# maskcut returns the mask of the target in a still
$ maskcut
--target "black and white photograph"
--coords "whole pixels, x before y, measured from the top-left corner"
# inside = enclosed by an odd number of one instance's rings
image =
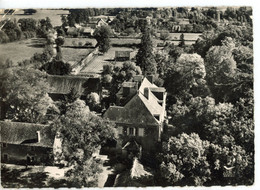
[[[254,187],[256,182],[255,149],[255,106],[254,73],[256,76],[254,54],[258,53],[254,45],[255,9],[252,5],[200,6],[177,6],[172,2],[166,6],[96,6],[66,7],[61,4],[55,8],[11,7],[0,6],[0,98],[1,188],[43,188],[138,187]]]

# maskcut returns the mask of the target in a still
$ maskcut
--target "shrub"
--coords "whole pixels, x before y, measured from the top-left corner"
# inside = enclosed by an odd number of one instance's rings
[[[9,42],[9,37],[7,35],[4,31],[0,31],[0,43],[5,43]]]

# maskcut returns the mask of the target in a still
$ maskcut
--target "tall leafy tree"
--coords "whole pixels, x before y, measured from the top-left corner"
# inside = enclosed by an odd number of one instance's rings
[[[110,37],[112,34],[111,28],[108,26],[100,26],[102,27],[98,27],[95,31],[93,35],[94,37],[97,41],[97,46],[99,47],[99,51],[104,53],[108,51],[110,47]]]
[[[145,75],[150,74],[155,74],[157,70],[156,69],[156,64],[154,56],[152,38],[150,29],[147,28],[144,32],[142,36],[141,41],[140,47],[136,56],[136,65],[140,66],[140,67]]]
[[[183,32],[180,36],[180,41],[178,45],[180,47],[184,47],[185,46],[185,42],[184,35]]]
[[[198,134],[193,133],[189,135],[184,133],[176,137],[172,137],[163,145],[162,152],[162,165],[161,163],[160,168],[162,175],[162,177],[166,179],[169,184],[174,185],[194,185],[199,186],[197,185],[202,185],[210,179],[210,175],[211,173],[209,164],[207,160],[207,150],[209,146],[209,142],[201,140]]]
[[[46,79],[46,73],[40,71],[36,69],[28,67],[12,67],[8,68],[1,68],[1,80],[0,84],[1,90],[0,96],[1,100],[5,104],[6,110],[5,118],[10,119],[14,121],[29,122],[35,122],[37,123],[46,122],[46,114],[51,110],[58,112],[58,111],[51,98],[48,96],[49,86]]]
[[[89,111],[89,109],[86,105],[84,101],[78,99],[73,102],[66,105],[66,113],[59,118],[54,124],[57,131],[61,140],[62,145],[62,149],[60,153],[55,155],[67,166],[71,169],[65,174],[67,177],[67,183],[68,187],[82,187],[97,186],[97,178],[100,171],[100,165],[93,158],[93,153],[99,150],[100,146],[105,143],[107,139],[114,139],[116,136],[114,125],[109,121],[102,118]]]
[[[165,80],[164,85],[166,87],[167,91],[171,96],[174,99],[180,99],[199,96],[205,97],[211,94],[207,86],[205,78],[206,74],[205,66],[204,64],[204,60],[197,54],[181,54],[181,55],[176,61],[176,63],[172,63],[169,67],[165,76]]]

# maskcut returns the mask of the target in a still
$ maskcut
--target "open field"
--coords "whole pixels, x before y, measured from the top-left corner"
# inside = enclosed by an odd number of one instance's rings
[[[66,62],[70,62],[68,63],[73,64],[78,62],[85,58],[93,49],[91,48],[62,48],[62,50],[63,60]]]
[[[43,52],[44,44],[43,39],[42,39],[32,38],[34,39],[30,39],[13,42],[5,44],[0,44],[0,61],[4,61],[9,58],[10,59],[15,63],[20,62],[26,59],[30,59],[34,54],[35,53],[41,53]],[[67,62],[77,62],[81,60],[87,56],[92,49],[93,48],[72,48],[62,47],[62,52],[64,61]],[[80,41],[84,42],[89,41],[93,42],[93,45],[95,43],[95,39],[78,38],[69,39],[71,38],[65,39],[65,45],[66,43],[69,47],[74,39],[76,42],[80,42]]]
[[[0,61],[6,61],[4,60],[8,59],[12,60],[15,63],[20,62],[26,59],[30,59],[35,53],[40,53],[43,51],[43,47],[42,47],[36,43],[38,43],[38,39],[34,38],[33,39],[21,40],[22,41],[13,42],[5,44],[0,44]]]
[[[65,41],[63,46],[65,47],[66,46],[74,46],[74,44],[79,45],[79,43],[82,43],[83,45],[87,42],[88,42],[92,43],[93,46],[95,46],[97,42],[94,38],[67,38],[66,36]]]
[[[184,39],[187,40],[191,40],[196,41],[199,37],[201,34],[202,33],[184,33],[183,32],[184,36]],[[182,33],[173,33],[169,33],[169,35],[172,41],[173,40],[179,40],[180,38],[180,36]]]
[[[111,47],[108,51],[108,52],[102,55],[98,56],[87,65],[89,66],[87,66],[81,70],[79,74],[81,75],[87,73],[101,73],[103,68],[103,65],[107,63],[112,62],[114,63],[115,51],[132,51],[130,55],[132,59],[136,54],[138,49],[134,50],[130,48],[124,47]],[[116,65],[119,66],[123,64],[123,62],[118,62],[117,60]]]
[[[32,18],[37,20],[40,19],[44,19],[47,17],[49,17],[53,26],[59,26],[62,24],[61,19],[61,15],[65,15],[69,14],[69,11],[67,10],[62,10],[58,9],[56,10],[52,10],[44,9],[46,10],[40,9],[36,9],[37,11],[35,14],[31,15],[24,15],[24,11],[20,9],[21,10],[17,9],[13,15],[7,15],[3,18],[7,19],[6,18],[16,19],[17,21],[21,18]],[[2,10],[4,9],[0,10],[0,20],[2,19],[4,10]]]

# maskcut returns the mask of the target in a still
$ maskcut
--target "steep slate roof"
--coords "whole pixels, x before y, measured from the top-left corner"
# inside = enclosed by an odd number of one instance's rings
[[[139,91],[144,94],[144,88],[159,88],[154,84],[153,84],[146,78],[144,78],[139,88]]]
[[[138,124],[157,125],[161,122],[154,117],[154,115],[159,115],[164,116],[164,107],[159,104],[158,101],[159,101],[157,97],[149,90],[148,93],[149,98],[145,97],[144,94],[144,89],[146,88],[153,89],[158,88],[157,86],[151,83],[145,78],[144,78],[140,86],[138,91],[136,93],[124,106],[125,107],[119,106],[110,106],[108,110],[104,113],[104,117],[108,118],[119,123]],[[121,95],[122,91],[122,87],[117,94],[117,95]],[[166,89],[160,88],[159,91],[165,90]],[[135,83],[130,81],[129,85],[133,83],[134,85]],[[127,84],[129,83],[124,83]]]
[[[153,95],[154,94],[150,92],[149,95],[149,101],[143,94],[139,93],[140,100],[141,99],[151,114],[154,115],[161,114],[163,110],[163,107],[162,106],[158,104],[157,98]]]
[[[34,146],[48,147],[52,148],[53,146],[54,141],[55,137],[55,133],[56,132],[52,131],[51,126],[38,124],[28,123],[16,122],[4,121],[0,121],[1,134],[1,138],[0,141],[5,143],[14,144],[24,144]],[[37,131],[40,131],[40,135],[41,139],[39,143],[38,141],[37,143],[38,139]]]
[[[105,112],[104,116],[105,118],[109,118],[110,120],[115,121],[119,123],[136,124],[157,125],[158,125],[159,121],[155,119],[153,115],[150,112],[155,110],[151,110],[151,106],[146,107],[149,103],[142,101],[144,100],[143,96],[139,93],[134,96],[124,107],[116,106],[110,106],[110,108]]]
[[[48,75],[47,78],[47,80],[51,87],[51,89],[49,93],[54,94],[67,94],[72,90],[70,89],[75,89],[76,91],[82,95],[86,95],[88,92],[89,91],[93,92],[94,91],[98,91],[100,82],[100,79],[98,78],[90,78],[78,76],[66,76],[52,75]]]

